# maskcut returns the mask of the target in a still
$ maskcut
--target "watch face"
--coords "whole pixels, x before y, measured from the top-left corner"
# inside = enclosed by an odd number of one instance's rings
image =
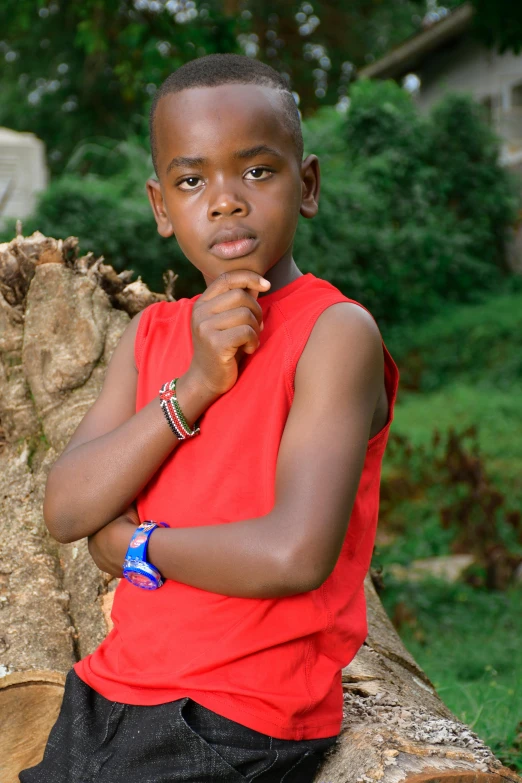
[[[132,571],[126,574],[126,578],[133,584],[139,587],[147,589],[155,589],[157,585],[157,582],[146,575],[135,571]]]

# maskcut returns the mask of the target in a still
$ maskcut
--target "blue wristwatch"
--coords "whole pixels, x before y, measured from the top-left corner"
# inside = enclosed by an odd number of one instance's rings
[[[153,530],[159,526],[168,527],[166,523],[162,522],[156,523],[149,519],[138,526],[131,539],[125,558],[123,566],[123,576],[134,585],[142,589],[153,590],[162,586],[164,582],[158,569],[146,560],[149,538]]]

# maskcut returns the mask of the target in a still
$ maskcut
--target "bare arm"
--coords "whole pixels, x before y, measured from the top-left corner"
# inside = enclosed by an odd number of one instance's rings
[[[48,478],[44,502],[44,519],[51,534],[62,543],[74,541],[94,533],[112,520],[123,514],[165,459],[179,443],[167,423],[157,398],[135,414],[137,374],[134,362],[134,340],[141,312],[131,321],[119,342],[110,361],[100,395],[81,422],[63,453],[52,467]],[[191,426],[217,397],[192,381],[191,376],[187,373],[178,380],[177,395],[186,419]]]
[[[120,340],[109,363],[101,393],[78,427],[65,450],[49,472],[44,501],[44,518],[49,531],[57,540],[66,543],[91,535],[122,515],[179,442],[168,426],[157,397],[136,413],[137,371],[134,362],[134,342],[141,313],[131,321]],[[236,270],[219,276],[195,302],[191,318],[193,356],[189,369],[178,380],[177,396],[185,418],[191,427],[206,409],[237,382],[239,358],[242,352],[251,353],[258,348],[262,312],[256,298],[260,290],[267,289],[260,276],[250,270]]]
[[[276,479],[276,498],[273,510],[263,517],[232,523],[192,528],[157,529],[150,536],[148,558],[164,576],[199,588],[226,595],[245,597],[274,597],[304,592],[318,587],[332,571],[340,553],[359,483],[375,408],[383,386],[384,370],[381,337],[375,322],[361,307],[347,303],[330,306],[319,318],[299,360],[295,378],[295,395],[285,427],[278,455]],[[121,568],[134,526],[119,522],[98,533],[89,543],[91,553],[99,566],[120,577]]]

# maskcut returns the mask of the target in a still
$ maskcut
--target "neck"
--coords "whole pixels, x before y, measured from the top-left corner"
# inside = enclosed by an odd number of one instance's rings
[[[302,273],[298,268],[291,254],[287,257],[283,256],[275,265],[265,272],[263,276],[272,283],[270,289],[265,293],[260,292],[258,295],[259,299],[268,294],[274,293],[302,275]]]
[[[274,265],[262,274],[271,284],[270,289],[265,293],[260,292],[257,298],[261,298],[265,295],[273,293],[302,276],[302,273],[297,266],[292,256],[291,249],[286,254],[281,257]],[[204,275],[205,283],[207,287],[213,282],[213,278],[210,278]]]

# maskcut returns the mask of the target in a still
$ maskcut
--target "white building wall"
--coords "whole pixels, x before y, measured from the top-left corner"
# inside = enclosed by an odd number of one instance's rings
[[[427,57],[421,68],[415,71],[421,80],[421,86],[416,100],[421,110],[426,111],[445,94],[451,91],[459,91],[471,93],[476,100],[490,104],[492,125],[505,142],[503,156],[507,160],[522,155],[522,55],[516,55],[511,52],[500,54],[483,46],[470,38],[463,38],[457,43]]]
[[[21,133],[5,128],[0,128],[0,222],[4,223],[6,218],[24,218],[32,212],[35,205],[36,195],[47,186],[48,174],[45,158],[45,148],[43,142],[31,133]]]

